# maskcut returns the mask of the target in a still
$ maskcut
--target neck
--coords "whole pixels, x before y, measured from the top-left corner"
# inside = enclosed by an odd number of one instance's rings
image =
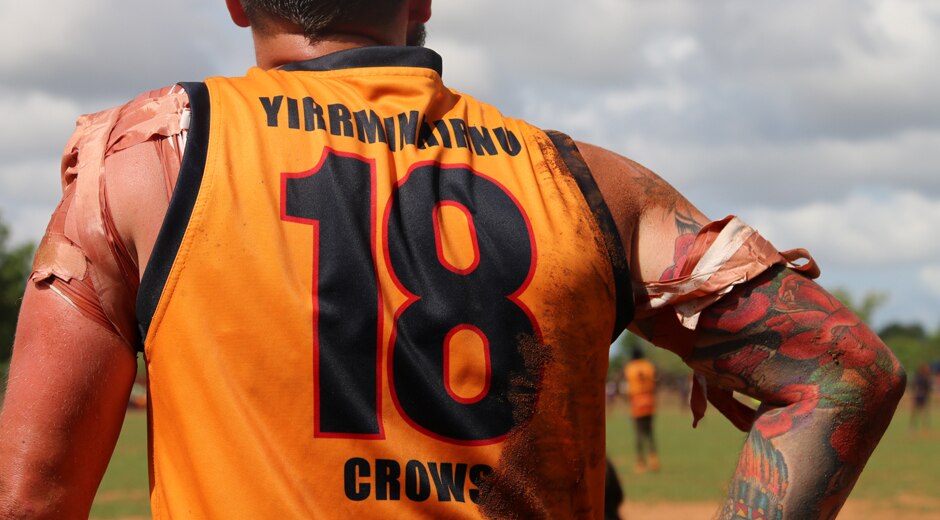
[[[370,28],[354,26],[337,27],[332,33],[323,35],[312,44],[305,36],[301,27],[286,21],[274,18],[266,20],[261,30],[252,26],[252,33],[255,49],[257,66],[266,70],[294,62],[317,58],[335,52],[353,48],[381,45],[405,45],[408,28],[408,15],[406,10],[402,9],[401,13],[382,28]]]
[[[265,35],[254,33],[254,40],[257,66],[266,70],[278,67],[289,63],[317,58],[332,53],[348,49],[369,46],[381,45],[384,43],[365,35],[357,34],[334,34],[323,37],[312,45],[303,34],[291,33],[281,33],[273,35]]]

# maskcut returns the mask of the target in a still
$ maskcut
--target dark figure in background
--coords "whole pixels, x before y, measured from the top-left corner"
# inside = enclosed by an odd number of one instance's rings
[[[912,397],[913,403],[910,425],[912,429],[916,428],[919,423],[922,428],[929,428],[929,411],[930,395],[932,391],[931,372],[929,365],[925,363],[920,365],[914,376],[912,385],[913,389]]]

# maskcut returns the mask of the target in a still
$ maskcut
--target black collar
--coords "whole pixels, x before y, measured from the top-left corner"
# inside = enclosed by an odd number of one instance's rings
[[[442,72],[442,59],[436,52],[422,47],[373,46],[350,49],[336,52],[317,58],[290,63],[280,67],[280,70],[291,71],[326,71],[357,68],[374,67],[409,67],[426,68],[436,71],[439,76]]]

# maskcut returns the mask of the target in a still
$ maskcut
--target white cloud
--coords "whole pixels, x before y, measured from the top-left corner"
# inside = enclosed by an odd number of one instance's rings
[[[755,206],[784,207],[816,201],[831,201],[863,189],[920,191],[931,196],[940,196],[940,131],[927,132],[915,131],[863,140],[845,139],[822,139],[799,141],[770,141],[754,143],[711,143],[680,138],[660,139],[645,136],[639,131],[608,144],[626,152],[672,182],[697,203],[702,199],[711,206],[751,207]]]
[[[60,162],[58,157],[51,157],[47,159],[34,159],[0,165],[0,201],[12,204],[37,205],[44,206],[51,209],[61,196]]]
[[[0,215],[5,223],[10,226],[12,233],[11,240],[15,243],[27,241],[38,241],[44,231],[52,213],[61,196],[61,188],[58,157],[48,159],[30,160],[8,164],[0,163]]]
[[[568,82],[583,85],[619,85],[632,84],[631,77],[647,62],[647,56],[640,50],[653,42],[665,39],[667,55],[673,38],[682,41],[685,34],[681,27],[696,13],[694,4],[671,1],[655,2],[612,0],[588,0],[573,2],[559,0],[533,1],[478,0],[473,2],[443,2],[435,6],[435,13],[429,25],[429,46],[436,47],[440,34],[464,42],[472,42],[485,48],[488,59],[497,71],[512,78],[543,82],[547,80]],[[669,20],[669,24],[656,22]]]
[[[868,21],[874,31],[879,31],[892,41],[910,52],[918,53],[937,43],[939,36],[936,31],[937,18],[940,14],[940,5],[930,0],[911,0],[900,2],[893,0],[878,0],[875,4]]]
[[[199,44],[212,27],[204,21],[206,6],[195,6],[185,0],[165,0],[157,7],[113,0],[91,0],[79,2],[64,0],[49,0],[38,3],[4,2],[0,8],[0,18],[8,22],[0,34],[0,42],[7,51],[0,55],[0,82],[8,87],[36,90],[109,104],[125,101],[140,91],[158,88],[181,80],[198,79],[208,70],[211,58]],[[224,16],[224,6],[218,1],[213,17]]]
[[[500,88],[511,92],[521,83],[543,88],[546,84],[590,91],[654,90],[678,85],[702,102],[682,118],[660,117],[657,125],[692,139],[708,131],[712,141],[796,140],[816,138],[868,138],[919,129],[940,129],[940,105],[934,100],[940,81],[935,65],[940,59],[940,4],[925,1],[859,0],[705,3],[689,0],[651,2],[586,0],[580,3],[541,1],[533,14],[532,2],[500,2],[496,18],[486,7],[496,2],[476,2],[461,8],[439,7],[431,30],[484,49],[492,68],[501,77]],[[549,86],[542,94],[548,104],[556,97]],[[480,37],[479,27],[490,27],[486,37]]]
[[[5,21],[4,30],[0,32],[0,48],[7,50],[0,54],[0,77],[44,66],[50,58],[65,57],[76,50],[75,42],[86,42],[89,35],[86,29],[95,23],[96,14],[104,10],[107,2],[100,0],[85,0],[78,2],[67,0],[45,0],[39,4],[11,1],[0,3],[0,19]],[[13,52],[14,48],[24,52]]]
[[[651,42],[643,47],[643,54],[646,60],[651,66],[659,68],[674,67],[683,64],[693,57],[701,50],[701,46],[693,36],[685,34],[680,35],[666,36]]]
[[[55,205],[50,207],[42,206],[21,206],[10,212],[3,211],[2,215],[4,222],[9,225],[11,231],[10,244],[20,244],[29,242],[38,243],[44,233]]]
[[[923,262],[940,259],[940,243],[935,238],[940,230],[940,199],[930,199],[914,192],[898,192],[881,199],[862,195],[849,197],[837,202],[820,202],[793,208],[778,210],[755,209],[746,215],[747,220],[780,248],[806,247],[819,259],[844,264],[875,267],[885,265]]]
[[[919,279],[932,294],[937,297],[940,297],[940,264],[933,264],[923,267],[919,272]]]
[[[434,38],[434,49],[443,56],[447,57],[443,70],[443,78],[448,85],[453,85],[463,92],[485,99],[493,96],[493,72],[487,50],[484,46],[469,42],[462,42],[458,40],[446,37]]]
[[[10,161],[59,153],[75,126],[74,121],[76,115],[80,113],[80,106],[70,99],[35,91],[15,92],[4,89],[0,86],[0,109],[4,122],[0,127],[0,165]]]
[[[940,89],[940,77],[934,67],[940,57],[940,4],[914,1],[904,2],[879,0],[858,22],[864,37],[838,46],[840,60],[830,68],[819,68],[797,75],[795,83],[796,97],[804,117],[822,128],[845,133],[868,133],[875,129],[883,132],[905,126],[912,126],[937,128],[940,117],[940,107],[935,101],[936,92]]]
[[[919,191],[940,197],[940,130],[915,130],[860,139],[844,137],[793,139],[743,139],[739,141],[715,140],[715,135],[737,126],[734,121],[716,120],[710,125],[705,124],[694,132],[676,129],[708,99],[706,93],[688,89],[684,84],[670,84],[658,89],[641,88],[595,93],[575,99],[544,96],[537,87],[528,87],[521,112],[535,123],[564,130],[576,138],[604,146],[629,156],[657,172],[686,193],[693,201],[710,207],[763,205],[778,207],[844,197],[860,188],[871,187]]]

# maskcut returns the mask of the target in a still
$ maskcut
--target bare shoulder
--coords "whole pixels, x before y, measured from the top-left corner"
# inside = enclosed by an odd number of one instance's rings
[[[62,159],[62,178],[63,196],[37,252],[30,279],[37,284],[55,286],[57,295],[76,305],[86,318],[107,328],[111,327],[130,346],[134,346],[137,330],[134,307],[139,276],[146,264],[139,259],[149,258],[152,242],[162,222],[178,169],[184,123],[182,113],[187,100],[178,88],[171,87],[146,93],[123,105],[80,117]]]
[[[689,212],[694,208],[690,202],[664,179],[646,167],[629,158],[598,146],[587,143],[577,142],[578,147],[607,201],[608,205],[621,207],[632,212],[634,217],[638,217],[646,210],[656,208],[672,211]],[[628,212],[625,216],[631,216]]]
[[[145,264],[168,206],[169,195],[165,186],[165,174],[158,143],[152,141],[139,144],[117,152],[105,159],[105,182],[107,200],[116,231],[131,257],[139,267],[139,272],[143,272]]]
[[[122,115],[115,126],[115,131],[105,158],[105,170],[104,186],[116,230],[142,273],[169,203],[179,171],[187,127],[185,114],[189,109],[188,95],[180,87],[174,86],[143,93],[125,106]]]
[[[579,142],[577,144],[616,222],[631,262],[631,269],[635,280],[658,279],[663,270],[674,262],[676,237],[684,235],[694,235],[710,220],[672,186],[657,174],[632,159],[595,145]]]

